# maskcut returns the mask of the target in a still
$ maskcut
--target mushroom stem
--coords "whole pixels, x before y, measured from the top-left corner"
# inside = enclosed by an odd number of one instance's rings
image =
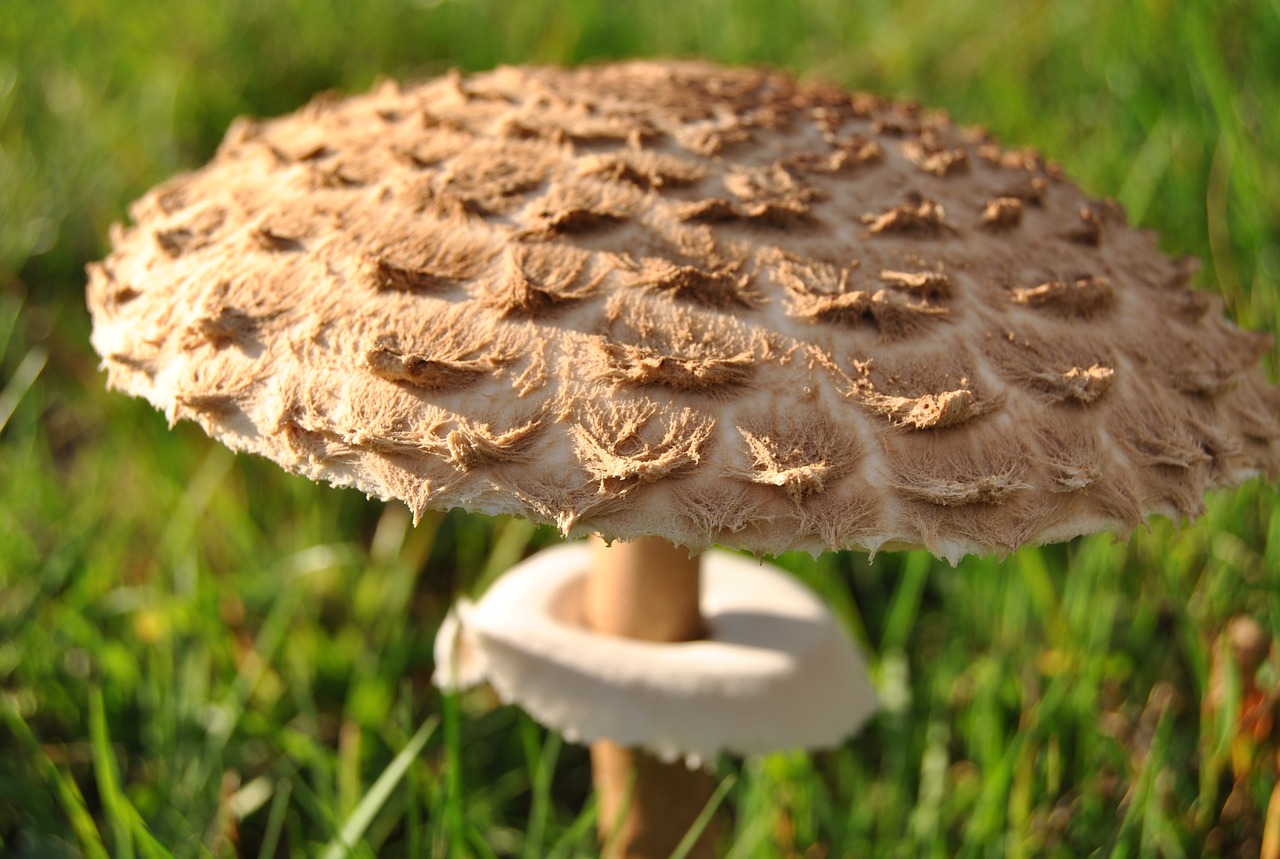
[[[682,761],[664,762],[643,750],[621,746],[606,740],[599,740],[591,745],[593,776],[598,802],[598,830],[605,859],[667,859],[675,850],[709,800],[714,788],[711,776],[701,769],[690,770]],[[714,859],[718,828],[713,817],[688,855],[692,859]]]
[[[653,641],[679,642],[701,638],[705,629],[700,607],[700,560],[662,538],[646,537],[608,546],[594,537],[595,559],[587,586],[584,608],[588,625],[607,634]],[[670,856],[711,797],[715,785],[706,771],[688,768],[682,761],[664,762],[645,752],[603,740],[592,743],[591,754],[599,807],[598,828],[608,859],[645,859]],[[713,820],[688,855],[697,859],[712,859],[717,833]]]
[[[672,642],[695,640],[704,637],[704,625],[700,604],[700,560],[664,539],[653,537],[643,537],[631,542],[608,545],[594,537],[595,554],[592,572],[588,580],[585,605],[587,625],[606,634],[651,641]]]

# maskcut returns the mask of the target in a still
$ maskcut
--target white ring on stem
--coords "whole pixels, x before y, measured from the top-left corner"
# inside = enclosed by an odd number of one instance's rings
[[[683,757],[693,767],[713,760],[721,752],[744,755],[790,748],[821,749],[837,746],[876,711],[878,704],[861,656],[823,602],[793,577],[775,567],[721,551],[704,553],[702,608],[708,636],[695,642],[657,643],[604,635],[585,626],[580,605],[593,554],[585,543],[570,543],[540,552],[508,571],[477,602],[461,601],[436,637],[436,683],[444,688],[462,688],[487,680],[503,701],[520,705],[541,723],[562,732],[570,741],[588,743],[601,738],[646,749],[667,762]]]

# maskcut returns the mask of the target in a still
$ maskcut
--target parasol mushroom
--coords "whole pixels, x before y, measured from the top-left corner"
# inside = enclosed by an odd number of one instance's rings
[[[518,515],[619,544],[591,576],[578,548],[528,605],[540,635],[599,632],[713,648],[725,624],[700,610],[697,553],[717,544],[765,555],[791,550],[926,548],[946,560],[1140,525],[1149,515],[1195,516],[1206,491],[1280,470],[1280,399],[1257,365],[1272,339],[1232,327],[1214,296],[1187,288],[1194,267],[1165,258],[1112,202],[1093,200],[1032,152],[1010,151],[917,106],[795,81],[782,74],[681,62],[638,62],[573,70],[509,68],[402,88],[392,83],[344,102],[325,95],[281,120],[236,122],[210,165],[157,187],[131,208],[133,226],[115,231],[111,256],[89,269],[93,338],[114,387],[149,399],[173,421],[189,418],[231,447],[267,455],[287,469],[411,506]],[[491,622],[502,596],[459,610],[458,663],[519,695],[501,664],[519,658]],[[739,746],[727,727],[722,737],[648,740],[659,753],[697,756]],[[593,681],[572,647],[538,669]],[[641,756],[632,807],[643,815],[651,771],[680,775]],[[602,742],[595,761],[608,774],[632,754]],[[644,827],[626,828],[619,850],[646,856]],[[624,789],[604,778],[605,828]],[[844,731],[866,716],[866,705],[848,705]],[[752,580],[744,569],[706,578]]]

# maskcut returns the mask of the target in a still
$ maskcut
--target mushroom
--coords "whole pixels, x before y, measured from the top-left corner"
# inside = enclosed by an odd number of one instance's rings
[[[578,69],[508,68],[316,102],[281,120],[236,122],[210,165],[157,187],[131,208],[133,226],[115,231],[111,255],[89,269],[93,340],[114,387],[150,400],[172,420],[191,419],[232,448],[266,455],[290,470],[411,506],[516,515],[617,544],[592,562],[580,546],[535,560],[474,605],[462,604],[442,641],[442,680],[458,683],[482,677],[561,728],[686,758],[800,743],[831,744],[856,726],[872,706],[852,652],[808,593],[730,557],[706,553],[706,603],[700,603],[700,553],[716,544],[760,554],[923,547],[946,560],[1140,525],[1149,515],[1195,516],[1206,491],[1280,471],[1280,397],[1257,365],[1272,339],[1235,329],[1213,296],[1187,288],[1193,267],[1166,259],[1112,202],[1093,200],[1035,154],[1009,151],[918,106],[796,81],[780,73],[685,62],[635,62]],[[746,714],[711,731],[663,712],[568,712],[573,694],[629,682],[655,707],[682,706],[708,693],[710,666],[734,662],[748,632],[769,641],[726,695],[778,687],[797,704],[822,674],[839,713],[805,713],[792,735],[746,722]],[[687,781],[688,770],[602,740],[595,745],[605,831],[619,830],[618,855],[666,854],[683,833],[652,822],[654,796],[696,814],[701,805],[664,780]],[[693,669],[696,680],[654,683],[672,663]],[[607,669],[586,664],[595,652],[620,655]],[[639,771],[627,818],[627,766]],[[652,655],[651,662],[622,664],[623,653]],[[760,595],[786,592],[767,613]]]

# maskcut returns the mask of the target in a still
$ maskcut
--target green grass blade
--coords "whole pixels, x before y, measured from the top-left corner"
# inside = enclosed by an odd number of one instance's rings
[[[551,806],[552,778],[562,741],[558,733],[550,732],[543,745],[532,787],[531,805],[527,827],[524,854],[527,859],[538,859],[542,854],[541,850]]]
[[[722,780],[688,831],[678,844],[672,853],[670,859],[685,859],[709,824],[727,795],[737,781],[736,775],[730,774]]]
[[[2,360],[7,351],[10,340],[17,326],[23,304],[21,300],[10,300],[0,299],[0,360]]]
[[[442,815],[445,834],[449,840],[448,847],[451,855],[463,855],[464,846],[466,813],[462,777],[459,696],[455,693],[446,693],[442,697],[445,769],[445,780]]]
[[[52,783],[55,795],[67,816],[72,830],[87,859],[111,859],[82,794],[75,781],[63,774],[43,750],[28,725],[15,708],[0,700],[0,713],[11,731],[19,740],[25,751],[35,762],[47,780]]]
[[[144,857],[152,859],[171,859],[172,853],[149,832],[144,820],[124,793],[120,785],[120,776],[110,742],[101,687],[95,686],[90,688],[89,699],[90,733],[95,775],[100,795],[112,829],[116,857],[134,857],[135,846]]]
[[[890,650],[903,647],[918,617],[925,587],[932,564],[932,558],[924,553],[918,552],[910,555],[904,564],[898,587],[894,595],[885,619],[880,645],[882,650]]]
[[[547,855],[547,859],[557,859],[574,855],[573,848],[589,838],[594,830],[597,818],[597,806],[594,796],[588,801],[586,806],[566,829]]]
[[[45,366],[48,355],[44,349],[37,347],[28,352],[5,387],[0,393],[0,432],[4,429],[22,399],[34,384]]]
[[[478,829],[471,825],[467,825],[466,830],[466,840],[472,851],[472,855],[485,859],[499,859],[498,856],[486,842]]]
[[[113,845],[113,854],[121,859],[132,859],[134,852],[132,833],[126,810],[127,802],[120,789],[118,773],[107,730],[104,702],[101,687],[95,686],[90,689],[89,700],[89,716],[90,738],[97,785],[112,833]]]
[[[320,855],[320,859],[342,859],[350,854],[352,848],[361,838],[372,821],[406,773],[440,723],[439,718],[433,716],[425,721],[406,745],[395,757],[374,783],[341,827],[337,837],[331,840]]]
[[[266,826],[258,855],[259,859],[273,859],[276,854],[287,811],[292,790],[291,782],[284,778],[277,780],[275,792],[269,812]]]

